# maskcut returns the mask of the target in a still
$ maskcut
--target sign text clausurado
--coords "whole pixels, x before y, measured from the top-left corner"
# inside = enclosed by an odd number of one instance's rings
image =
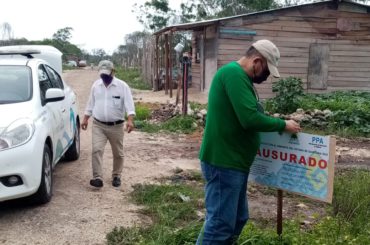
[[[275,133],[261,133],[261,145],[250,171],[249,180],[261,184],[292,192],[312,198],[330,203],[332,201],[335,154],[335,138],[328,136],[322,136],[303,133],[299,133],[295,135],[285,133],[281,134]]]

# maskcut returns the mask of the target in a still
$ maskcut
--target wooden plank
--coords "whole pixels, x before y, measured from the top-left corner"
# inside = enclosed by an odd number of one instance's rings
[[[263,30],[268,31],[290,32],[305,33],[313,33],[336,34],[337,32],[337,27],[333,28],[317,27],[316,28],[310,27],[304,27],[298,26],[294,27],[288,26],[268,25],[251,25],[250,28],[252,28],[258,32]]]
[[[370,58],[368,57],[360,57],[348,56],[345,58],[342,57],[344,56],[330,56],[330,60],[329,61],[337,62],[337,61],[341,62],[341,61],[357,63],[368,63],[370,62]]]
[[[246,40],[253,40],[253,36],[247,35],[238,35],[226,34],[220,33],[219,38],[227,39],[231,39]]]
[[[250,28],[250,27],[238,25],[239,26],[234,26],[226,27],[220,26],[219,31],[220,34],[239,35],[252,36],[254,36],[256,35],[256,31]]]
[[[236,45],[231,44],[227,43],[229,44],[220,44],[219,46],[219,50],[246,50],[251,46],[249,45],[238,45],[240,44]]]
[[[328,19],[328,15],[331,11],[331,18],[337,17],[332,14],[337,12],[329,9],[325,7],[324,8],[315,6],[314,9],[308,9],[309,7],[305,6],[304,8],[286,9],[281,9],[277,11],[273,12],[269,12],[265,14],[252,15],[243,17],[243,23],[248,24],[266,22],[271,22],[277,19],[282,20],[290,20],[297,21],[304,19],[305,21],[309,20],[320,21],[319,18],[323,19],[324,21]]]
[[[281,57],[280,61],[278,62],[287,63],[301,63],[306,65],[307,67],[308,59],[309,58],[293,57],[294,58]],[[218,56],[218,62],[220,62],[223,64],[227,63],[231,61],[237,60],[241,57],[236,55],[235,56],[223,55],[220,56]]]
[[[346,36],[338,34],[338,38],[340,38],[342,40],[352,41],[355,45],[355,43],[360,44],[368,44],[368,43],[370,40],[370,35],[363,36],[351,35],[346,35]]]
[[[346,81],[363,82],[370,82],[370,78],[368,77],[343,77],[333,76],[330,72],[329,75],[328,80],[333,81],[333,80],[336,81]]]
[[[338,71],[345,72],[368,72],[370,69],[370,63],[367,63],[365,67],[359,67],[355,66],[349,67],[334,67],[329,65],[329,72],[334,72]]]
[[[370,88],[370,80],[368,81],[337,81],[329,80],[328,82],[328,86],[337,87],[365,87]]]
[[[331,51],[330,54],[336,56],[350,56],[365,57],[369,57],[370,59],[370,51],[366,52],[367,51],[361,51],[354,50],[350,51]]]
[[[366,78],[370,80],[370,70],[366,71],[368,72],[357,72],[349,71],[339,72],[341,71],[330,72],[330,75],[336,77],[346,77],[351,78],[351,77],[355,78],[357,77],[362,78]]]
[[[273,42],[273,43],[280,42],[292,42],[307,43],[308,45],[317,41],[318,41],[317,38],[309,37],[297,37],[295,36],[285,37],[273,35],[264,35],[260,33],[257,33],[257,36],[255,40],[262,39],[267,39]],[[328,40],[327,42],[329,42]]]
[[[366,51],[370,52],[370,40],[368,45],[348,45],[334,44],[330,45],[330,50],[333,51],[358,51],[356,52],[362,51]]]
[[[279,62],[294,63],[308,63],[308,58],[302,57],[304,58],[298,57],[289,57],[281,56],[281,57],[279,61]]]
[[[338,34],[343,37],[352,36],[358,37],[358,39],[362,38],[362,37],[366,38],[370,38],[369,31],[370,30],[366,30],[364,31],[338,31]]]
[[[282,67],[279,65],[278,67],[279,73],[288,73],[303,74],[307,74],[308,69],[307,68],[307,67],[300,68],[294,67]]]
[[[287,67],[294,68],[306,68],[307,70],[308,64],[308,59],[307,62],[303,63],[288,63],[281,61],[280,60],[278,66],[279,70],[281,68]]]
[[[236,55],[243,56],[245,54],[246,50],[244,49],[240,50],[242,49],[227,50],[223,49],[219,49],[219,51],[218,55],[225,55],[223,54],[230,55]]]
[[[241,45],[224,44],[220,44],[222,45],[219,45],[219,50],[230,51],[236,50],[240,50],[244,52],[249,48],[249,46]],[[308,53],[308,48],[306,47],[283,47],[279,46],[276,44],[278,47],[281,54],[283,54],[286,52],[307,53]]]
[[[328,87],[327,90],[328,92],[335,91],[341,91],[356,90],[369,91],[369,88],[365,87]]]
[[[269,26],[276,26],[293,27],[312,28],[337,28],[337,23],[335,19],[333,18],[334,19],[330,19],[330,22],[316,21],[305,20],[301,21],[293,20],[275,20],[269,23],[258,23],[250,25],[246,26],[249,27],[258,29],[258,27],[262,25]]]
[[[165,37],[164,41],[165,49],[164,57],[165,69],[165,92],[166,96],[168,94],[169,86],[170,82],[169,84],[169,40],[167,32],[164,36]]]
[[[309,62],[307,78],[308,76],[308,84],[309,88],[316,89],[326,89],[327,85],[328,73],[328,68],[327,64],[329,59],[330,54],[329,45],[325,44],[312,44],[311,43],[310,48]]]
[[[337,34],[335,33],[326,34],[316,33],[310,33],[298,32],[280,31],[274,31],[262,30],[258,30],[257,33],[257,35],[265,36],[278,37],[282,37],[301,38],[321,38],[329,36],[334,36]]]
[[[357,63],[349,62],[345,59],[340,60],[342,61],[337,61],[329,62],[329,67],[346,68],[346,67],[350,68],[354,67],[363,68],[369,68],[370,66],[370,64],[366,62],[361,63]]]
[[[309,47],[309,43],[305,42],[301,42],[300,40],[295,41],[295,39],[293,38],[289,41],[274,41],[274,43],[279,49],[283,47],[307,48]],[[247,41],[236,40],[224,39],[218,39],[220,47],[224,46],[222,45],[233,46],[242,46],[249,47],[255,40],[263,39],[260,37],[257,38],[252,41],[249,42]]]
[[[336,17],[337,17],[351,18],[352,21],[355,20],[359,21],[360,20],[364,22],[368,21],[370,18],[368,14],[366,13],[361,13],[345,12],[336,12]]]
[[[347,36],[347,39],[336,39],[338,38],[330,39],[320,39],[316,40],[317,43],[321,43],[332,44],[336,43],[337,44],[348,44],[357,45],[368,44],[369,42],[369,40],[359,40],[355,38],[351,39],[350,40]]]
[[[231,50],[219,49],[219,55],[235,55],[244,56],[246,51],[246,49],[239,49]],[[308,52],[292,52],[284,51],[280,49],[281,57],[303,57],[308,58],[309,55]]]
[[[229,20],[223,20],[220,22],[220,26],[242,26],[243,24],[243,20],[240,16],[240,18],[237,18]]]
[[[298,23],[320,23],[336,23],[337,18],[331,17],[332,18],[320,17],[309,16],[295,15],[296,16],[290,15],[287,15],[283,16],[279,16],[278,19],[280,21],[290,21]]]

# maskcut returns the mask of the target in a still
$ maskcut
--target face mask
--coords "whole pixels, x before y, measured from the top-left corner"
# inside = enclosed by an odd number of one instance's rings
[[[113,76],[105,74],[101,74],[100,76],[104,83],[108,85],[112,82],[113,78]]]
[[[254,75],[252,79],[253,83],[260,84],[265,81],[266,81],[268,77],[270,74],[269,70],[268,69],[264,69],[264,70],[261,75],[256,75],[255,71],[255,67],[253,65]]]

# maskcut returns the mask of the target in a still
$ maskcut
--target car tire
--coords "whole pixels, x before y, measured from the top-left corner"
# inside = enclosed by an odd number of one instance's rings
[[[52,174],[52,156],[51,151],[48,145],[45,145],[44,148],[42,160],[42,165],[41,178],[40,185],[37,192],[30,197],[30,199],[31,203],[38,204],[44,204],[50,201],[52,197],[53,178]]]
[[[80,155],[80,129],[78,125],[77,128],[76,128],[73,142],[64,155],[64,160],[69,161],[74,161],[78,159]]]

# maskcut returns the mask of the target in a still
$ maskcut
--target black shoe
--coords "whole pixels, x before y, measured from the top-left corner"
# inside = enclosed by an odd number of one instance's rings
[[[117,187],[119,187],[121,185],[121,181],[119,177],[114,177],[112,182],[112,186]]]
[[[103,187],[103,181],[101,179],[97,178],[93,179],[90,180],[90,185],[96,187]]]

